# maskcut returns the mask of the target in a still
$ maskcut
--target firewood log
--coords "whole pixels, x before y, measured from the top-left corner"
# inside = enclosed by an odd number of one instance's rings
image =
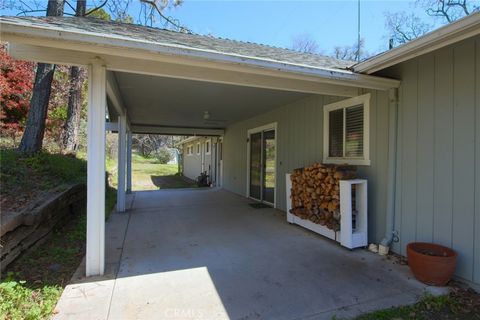
[[[324,225],[333,230],[339,231],[340,227],[340,189],[339,184],[340,180],[356,178],[356,168],[351,166],[327,165],[319,163],[315,163],[304,168],[295,169],[291,175],[292,187],[291,193],[292,207],[291,213],[304,219],[307,219],[317,224]]]

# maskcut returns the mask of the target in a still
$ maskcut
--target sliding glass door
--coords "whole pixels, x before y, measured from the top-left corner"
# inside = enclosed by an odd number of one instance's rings
[[[275,133],[274,129],[269,131],[264,131],[263,134],[263,169],[263,196],[262,200],[269,203],[273,204],[275,199],[274,200],[275,190],[275,179],[276,173],[275,162]]]
[[[249,196],[254,199],[264,202],[269,203],[273,205],[275,201],[275,188],[276,166],[275,151],[276,147],[275,132],[274,128],[253,133],[250,133],[249,138],[250,143],[249,176]]]
[[[262,132],[250,134],[250,197],[256,199],[261,200],[262,188]]]

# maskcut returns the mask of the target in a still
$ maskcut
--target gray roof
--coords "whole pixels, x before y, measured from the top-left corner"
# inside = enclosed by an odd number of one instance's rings
[[[232,54],[259,59],[263,59],[290,64],[299,64],[315,68],[330,69],[347,69],[356,62],[341,60],[316,54],[304,53],[282,48],[259,44],[194,34],[183,33],[162,29],[131,24],[89,18],[67,17],[1,17],[0,21],[10,23],[27,26],[79,33],[93,33],[103,35],[107,37],[115,36],[134,41],[148,41],[160,44],[171,45],[176,45],[197,50],[207,50],[217,52],[221,54]]]

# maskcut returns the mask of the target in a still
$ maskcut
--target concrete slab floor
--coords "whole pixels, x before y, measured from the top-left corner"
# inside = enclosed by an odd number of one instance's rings
[[[106,261],[107,271],[105,277],[83,278],[84,266],[81,266],[57,305],[55,319],[290,319],[330,319],[334,316],[351,317],[372,310],[413,303],[430,288],[413,279],[407,267],[363,250],[350,251],[327,239],[286,222],[284,213],[274,209],[254,209],[247,205],[252,201],[223,190],[215,189],[194,190],[190,189],[138,192],[130,196],[130,208],[126,214],[114,213],[107,224]]]

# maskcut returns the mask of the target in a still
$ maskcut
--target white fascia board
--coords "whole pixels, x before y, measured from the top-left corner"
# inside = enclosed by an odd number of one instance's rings
[[[186,143],[189,143],[196,140],[201,138],[203,136],[193,136],[189,137],[177,143],[176,146],[180,146]]]
[[[107,94],[114,107],[116,111],[119,116],[122,116],[126,114],[126,110],[122,97],[120,90],[119,90],[115,75],[112,71],[107,71],[107,77],[106,75],[107,80],[106,87]]]
[[[141,60],[136,57],[115,56],[108,54],[99,54],[81,51],[62,49],[29,44],[22,44],[18,42],[10,43],[9,53],[17,59],[58,64],[86,65],[94,58],[101,59],[110,71],[115,71],[200,81],[278,90],[283,90],[306,93],[351,97],[358,95],[358,88],[351,86],[347,86],[341,81],[337,84],[328,83],[323,79],[305,76],[293,78],[290,74],[277,72],[273,70],[254,73],[244,71],[245,67],[228,70],[219,63],[213,64],[216,68],[209,66],[191,65],[186,62],[176,63],[143,59]]]
[[[328,80],[335,83],[350,86],[383,90],[399,87],[400,82],[396,80],[359,74],[346,70],[313,67],[308,65],[275,61],[271,59],[240,55],[232,53],[226,53],[205,49],[198,49],[170,43],[160,43],[144,40],[134,40],[130,38],[114,35],[107,37],[103,34],[65,30],[48,26],[34,26],[6,21],[0,17],[0,25],[1,35],[5,42],[11,37],[16,38],[21,37],[25,43],[29,43],[27,38],[39,38],[65,42],[65,49],[78,49],[78,47],[68,47],[73,44],[83,44],[83,50],[97,50],[101,47],[107,47],[110,54],[121,54],[125,52],[119,49],[125,49],[139,58],[142,53],[159,60],[159,54],[167,56],[190,58],[218,63],[219,62],[230,65],[253,67],[261,70],[265,69],[282,73],[287,73],[299,76],[311,76]]]
[[[460,41],[480,34],[480,12],[478,12],[433,31],[407,43],[378,55],[367,60],[357,64],[352,67],[355,72],[370,74],[416,57],[433,51]]]
[[[212,128],[203,128],[181,127],[158,126],[150,125],[140,125],[132,124],[131,127],[132,133],[158,134],[167,135],[174,135],[197,136],[222,136],[224,133],[224,129]]]

